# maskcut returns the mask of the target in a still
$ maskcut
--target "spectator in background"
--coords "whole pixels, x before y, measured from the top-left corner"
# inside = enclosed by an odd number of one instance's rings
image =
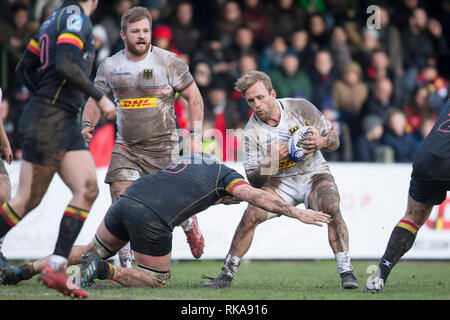
[[[362,39],[361,43],[359,47],[354,55],[354,60],[359,63],[359,64],[363,70],[364,74],[367,74],[367,70],[371,64],[371,60],[372,56],[375,51],[380,49],[380,45],[378,39],[378,34],[376,30],[368,29],[364,29],[362,33]]]
[[[363,115],[368,115],[370,114],[375,115],[382,119],[383,125],[388,125],[388,121],[391,110],[397,108],[395,104],[393,104],[393,85],[389,78],[381,78],[376,81],[372,92],[370,96],[366,102],[363,108]]]
[[[408,103],[404,105],[403,110],[405,112],[407,119],[407,124],[406,131],[410,133],[414,133],[419,130],[424,120],[429,118],[436,119],[436,114],[429,104],[429,92],[426,86],[419,86],[414,89],[411,97],[408,102]]]
[[[382,143],[392,148],[394,152],[394,156],[395,162],[403,163],[412,162],[413,158],[416,148],[416,143],[413,135],[406,131],[407,119],[405,114],[403,111],[396,109],[390,113],[388,125],[382,138]]]
[[[226,60],[230,62],[237,61],[242,54],[251,53],[256,54],[254,43],[253,33],[251,29],[244,25],[237,29],[233,43],[226,51]]]
[[[95,55],[95,62],[94,67],[92,71],[92,76],[94,79],[97,70],[102,61],[106,58],[110,56],[111,50],[109,46],[108,33],[101,24],[96,24],[93,28],[92,32],[94,37]]]
[[[333,85],[336,79],[336,76],[333,69],[333,62],[330,52],[325,50],[322,50],[317,52],[315,57],[314,68],[311,73],[312,94],[312,98],[311,102],[320,110],[324,109],[324,104],[328,99],[332,98],[333,92]]]
[[[236,61],[227,61],[226,56],[221,39],[221,35],[215,30],[211,30],[206,36],[201,46],[192,57],[193,62],[201,61],[206,62],[209,66],[212,72],[213,76],[222,75],[226,75],[230,73],[236,66]]]
[[[426,11],[421,8],[415,8],[412,12],[409,18],[407,27],[402,34],[403,55],[405,72],[405,82],[406,88],[410,93],[414,87],[414,82],[420,69],[427,65],[431,65],[436,66],[439,57],[448,51],[447,43],[442,35],[442,28],[440,24],[437,20],[433,19],[429,21]]]
[[[446,103],[449,96],[449,83],[447,79],[442,76],[438,74],[437,68],[431,65],[428,65],[421,68],[419,73],[416,77],[415,86],[426,86],[429,92],[429,104],[436,114],[436,115],[440,114],[441,110],[444,108]]]
[[[401,0],[396,2],[395,13],[395,22],[399,29],[402,30],[406,25],[407,27],[409,18],[414,10],[415,9],[419,7],[419,0]]]
[[[22,52],[28,43],[32,35],[28,27],[29,7],[21,2],[17,2],[11,5],[10,13],[5,18],[0,20],[0,47],[7,48],[13,53],[8,54],[8,79],[13,77],[15,67],[17,64]]]
[[[286,97],[303,98],[311,101],[312,92],[311,83],[308,75],[299,68],[300,63],[295,52],[289,50],[284,54],[280,68],[273,69],[270,73],[270,77],[272,80],[273,87],[277,93],[277,97],[282,98]]]
[[[331,39],[329,47],[336,67],[336,73],[340,74],[344,65],[352,60],[351,48],[348,41],[347,33],[342,26],[335,26],[332,30],[331,35]]]
[[[306,27],[306,15],[296,0],[278,0],[270,6],[268,11],[270,14],[270,24],[273,36],[280,36],[288,40],[294,30],[303,29]]]
[[[124,48],[123,42],[120,36],[121,22],[121,18],[125,12],[132,8],[133,4],[131,0],[113,0],[112,5],[107,7],[109,10],[105,13],[103,17],[99,23],[107,32],[107,36],[111,50],[110,54],[112,55],[116,53]]]
[[[220,36],[221,46],[225,49],[231,46],[234,40],[234,36],[237,29],[243,24],[242,12],[240,7],[238,1],[234,0],[227,0],[223,5],[222,11],[221,15],[218,20],[215,24],[214,31]]]
[[[391,22],[390,13],[386,7],[381,7],[380,14],[380,23],[381,29],[378,30],[379,40],[380,46],[382,50],[386,52],[389,58],[389,64],[391,68],[395,73],[396,77],[402,77],[404,72],[403,67],[403,55],[402,48],[401,35],[399,29]]]
[[[327,28],[324,17],[317,13],[310,16],[308,21],[309,39],[309,44],[313,52],[315,53],[320,50],[326,48],[329,44],[330,37]]]
[[[359,133],[359,122],[362,109],[368,97],[369,91],[367,85],[362,80],[362,70],[358,63],[351,61],[344,66],[341,76],[334,84],[333,89],[333,98],[336,108],[339,112],[341,120],[347,124],[350,130],[352,138],[355,139]]]
[[[243,54],[239,59],[237,70],[233,73],[233,79],[232,83],[234,84],[241,76],[250,71],[258,70],[257,56],[250,54]],[[238,110],[241,122],[247,123],[250,116],[251,116],[252,112],[242,94],[236,90],[233,85],[233,88],[231,94],[231,99],[236,103]]]
[[[35,0],[30,13],[31,13],[31,20],[44,22],[42,21],[45,21],[44,15],[45,17],[46,13],[45,7],[50,8],[58,8],[63,4],[64,0]]]
[[[300,6],[306,13],[310,15],[316,13],[325,14],[327,10],[325,0],[297,0],[300,5]]]
[[[362,134],[358,136],[355,144],[354,153],[354,160],[360,162],[393,162],[392,155],[390,160],[387,156],[382,156],[382,151],[385,155],[387,154],[386,149],[383,145],[381,141],[384,132],[383,119],[378,116],[374,114],[369,114],[364,116],[361,122],[361,128]]]
[[[306,29],[295,29],[291,34],[289,38],[289,46],[291,50],[295,51],[298,57],[302,62],[302,66],[300,68],[304,70],[309,66],[313,64],[314,58],[314,54],[309,45],[309,37],[308,33]]]
[[[202,61],[198,61],[194,64],[193,69],[193,77],[197,85],[202,96],[203,97],[205,96],[207,87],[210,85],[212,78],[212,71],[210,67],[206,62]]]
[[[177,48],[181,53],[191,56],[197,48],[200,40],[201,35],[199,30],[194,23],[193,18],[193,10],[192,3],[188,1],[183,0],[183,1],[178,2],[175,8],[175,14],[169,23],[170,29],[171,27],[174,42]]]
[[[153,29],[152,36],[152,42],[155,46],[160,48],[174,53],[178,56],[181,57],[181,53],[176,46],[174,40],[172,31],[170,27],[166,25],[159,25],[159,26]]]
[[[242,22],[253,32],[254,46],[258,53],[262,52],[263,48],[269,43],[271,35],[269,31],[269,20],[264,3],[260,0],[244,0],[244,5],[242,11]]]
[[[276,68],[280,66],[283,56],[288,49],[288,47],[284,38],[280,36],[275,36],[272,40],[271,45],[266,47],[260,56],[260,66],[261,70],[267,73]]]
[[[161,15],[162,5],[161,0],[141,0],[140,2],[140,6],[147,8],[152,18],[152,28],[154,28],[164,23],[161,20]]]

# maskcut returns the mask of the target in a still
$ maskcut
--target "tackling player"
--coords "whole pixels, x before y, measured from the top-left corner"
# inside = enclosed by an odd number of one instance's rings
[[[72,246],[81,229],[90,209],[98,194],[95,165],[80,130],[77,117],[84,94],[93,98],[104,113],[106,118],[113,119],[116,113],[114,103],[90,82],[89,77],[91,73],[95,53],[91,22],[89,16],[95,11],[99,0],[80,0],[68,1],[51,15],[41,26],[36,35],[31,39],[16,68],[18,75],[22,77],[30,91],[34,93],[30,101],[21,116],[19,127],[23,153],[18,190],[15,196],[0,207],[0,237],[2,237],[40,203],[55,173],[58,174],[71,191],[73,196],[65,210],[61,222],[54,252],[39,277],[43,283],[66,295],[83,298],[87,296],[87,292],[69,283],[65,269]],[[23,266],[24,275],[31,273],[30,266]]]
[[[331,216],[332,221],[328,226],[328,235],[329,243],[335,256],[343,288],[358,288],[349,255],[348,230],[339,208],[340,195],[328,166],[319,149],[334,151],[339,147],[338,135],[328,120],[309,102],[304,99],[285,98],[277,99],[270,79],[264,72],[250,71],[238,80],[235,87],[245,98],[254,113],[244,129],[244,165],[247,177],[252,186],[261,188],[292,205],[305,204],[306,208],[325,212]],[[230,286],[242,258],[250,247],[256,227],[261,223],[279,215],[274,214],[249,204],[235,232],[230,249],[219,276],[204,284],[203,286],[218,288]],[[292,131],[301,126],[310,126],[316,129],[311,136],[303,139],[303,147],[310,150],[304,153],[313,154],[309,160],[295,163],[288,159],[287,143]]]
[[[417,151],[414,158],[409,190],[406,213],[400,220],[393,230],[389,239],[386,250],[380,261],[378,269],[371,276],[368,280],[364,291],[373,293],[382,291],[389,275],[392,269],[404,254],[410,250],[422,225],[427,221],[434,205],[439,205],[446,199],[447,193],[450,189],[450,101],[449,99],[444,109],[440,114],[434,126]]]
[[[151,33],[152,19],[147,8],[135,7],[124,13],[121,22],[121,37],[126,48],[113,56],[104,60],[97,72],[95,84],[98,89],[114,99],[117,105],[117,138],[105,180],[110,186],[111,197],[113,202],[120,196],[131,183],[141,176],[153,173],[161,169],[174,158],[179,156],[179,141],[176,125],[176,117],[174,109],[175,93],[178,92],[188,103],[190,126],[192,134],[191,151],[201,151],[201,132],[203,117],[203,100],[187,65],[174,54],[151,44]],[[203,254],[204,242],[195,215],[182,224],[194,257],[198,258]],[[82,132],[87,141],[90,141],[100,117],[100,112],[93,100],[90,98],[83,113]],[[129,248],[118,252],[122,267],[131,267],[131,253]]]
[[[250,186],[239,173],[220,162],[216,157],[199,153],[192,153],[179,158],[156,173],[139,178],[112,204],[99,226],[91,243],[86,246],[74,246],[69,259],[70,264],[82,263],[81,270],[81,286],[85,286],[94,279],[110,279],[125,286],[140,287],[163,287],[170,277],[172,238],[172,232],[175,227],[191,216],[205,210],[212,205],[220,203],[229,204],[246,201],[265,210],[297,219],[305,223],[319,226],[330,221],[330,216],[321,212],[300,209],[289,205],[270,193]],[[129,241],[139,268],[133,269],[115,267],[103,260],[112,256]],[[48,257],[34,263],[34,269],[39,272],[49,259]]]

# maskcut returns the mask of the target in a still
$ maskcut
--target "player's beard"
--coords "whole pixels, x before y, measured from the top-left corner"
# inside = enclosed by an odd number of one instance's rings
[[[126,42],[127,50],[134,55],[139,57],[147,54],[149,50],[150,44],[150,42],[147,42],[144,49],[138,49],[135,44],[126,39]]]

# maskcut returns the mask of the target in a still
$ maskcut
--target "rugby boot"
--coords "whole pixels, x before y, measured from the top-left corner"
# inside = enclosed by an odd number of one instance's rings
[[[203,250],[205,246],[204,242],[204,238],[199,228],[199,227],[196,215],[191,217],[193,223],[193,227],[189,230],[185,232],[187,239],[187,241],[190,247],[192,255],[197,259],[201,257],[203,253]]]
[[[357,280],[353,273],[354,272],[348,271],[350,272],[345,272],[340,275],[341,276],[342,286],[345,289],[353,289],[358,288]]]
[[[87,253],[82,256],[82,261],[81,265],[80,272],[81,287],[85,288],[84,287],[92,285],[94,283],[94,279],[98,279],[98,269],[99,263],[103,261],[103,260],[99,258],[95,255],[91,253]]]
[[[233,278],[221,272],[221,273],[218,277],[214,278],[203,275],[203,278],[209,279],[210,281],[203,284],[202,287],[211,288],[226,288],[231,286],[231,281],[232,283]]]
[[[65,270],[66,269],[56,270],[52,269],[51,265],[47,265],[41,273],[40,272],[39,278],[47,287],[52,288],[56,290],[64,295],[73,297],[78,298],[87,298],[89,293],[79,288],[75,284],[71,282]]]
[[[376,272],[371,275],[367,281],[366,286],[364,289],[364,292],[371,293],[375,293],[380,292],[383,290],[384,286],[384,281],[380,276],[380,271],[379,268]]]

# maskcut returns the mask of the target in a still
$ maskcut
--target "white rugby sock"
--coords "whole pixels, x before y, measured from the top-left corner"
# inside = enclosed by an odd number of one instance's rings
[[[228,253],[225,260],[224,264],[222,268],[222,272],[228,276],[232,278],[233,278],[238,269],[238,268],[240,264],[240,258],[236,256],[234,256],[229,253]]]
[[[353,267],[351,263],[351,260],[349,256],[349,252],[347,251],[342,251],[344,252],[339,252],[335,254],[335,256],[337,263],[338,270],[340,274],[344,273],[345,272],[351,272],[353,271]]]
[[[68,259],[62,256],[57,255],[53,254],[50,258],[49,264],[53,270],[56,270],[65,269],[67,266]]]

